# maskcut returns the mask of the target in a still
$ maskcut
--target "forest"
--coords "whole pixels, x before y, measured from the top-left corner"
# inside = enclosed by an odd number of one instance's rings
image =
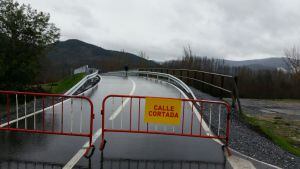
[[[167,61],[162,64],[162,67],[172,69],[187,69],[198,70],[223,74],[230,75],[237,77],[238,81],[238,85],[239,93],[240,97],[244,98],[273,99],[300,99],[300,73],[299,68],[300,54],[299,50],[295,47],[289,49],[285,51],[285,57],[284,59],[290,70],[285,71],[278,69],[255,70],[248,67],[243,66],[239,67],[234,67],[226,65],[224,60],[220,59],[200,56],[193,54],[192,50],[188,47],[186,47],[183,54],[182,58],[175,60]]]

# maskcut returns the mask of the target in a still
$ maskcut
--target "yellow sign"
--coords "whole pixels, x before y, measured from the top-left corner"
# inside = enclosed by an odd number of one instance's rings
[[[146,98],[146,103],[144,117],[144,122],[147,123],[165,124],[172,125],[178,125],[180,124],[181,114],[182,107],[181,100],[176,99],[156,98]]]

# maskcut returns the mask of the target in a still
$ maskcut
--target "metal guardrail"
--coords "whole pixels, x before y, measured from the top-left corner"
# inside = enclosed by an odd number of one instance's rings
[[[80,81],[70,89],[66,92],[63,94],[67,95],[71,95],[75,93],[86,81],[97,76],[98,75],[98,71],[95,72],[86,76]]]
[[[239,112],[242,112],[242,109],[239,98],[238,83],[238,77],[229,75],[222,74],[203,71],[196,70],[180,69],[155,68],[143,68],[138,70],[138,71],[143,72],[147,71],[150,72],[154,72],[168,74],[172,75],[183,81],[187,84],[194,87],[199,89],[204,92],[206,92],[215,96],[219,96],[221,100],[226,93],[232,98],[232,105],[234,106],[237,101]],[[201,82],[201,85],[197,84]],[[218,91],[220,92],[215,92]]]
[[[169,74],[163,73],[154,72],[146,71],[128,71],[127,74],[130,75],[137,76],[144,75],[147,77],[155,77],[158,79],[164,79],[167,81],[172,83],[181,88],[187,93],[194,99],[196,99],[195,95],[193,93],[189,87],[182,81],[178,78]],[[124,71],[117,71],[113,72],[108,72],[101,75],[125,76],[126,76],[126,72]]]
[[[165,80],[169,81],[167,82],[172,82],[178,85],[186,91],[184,92],[186,92],[191,96],[192,96],[193,99],[197,99],[196,98],[194,94],[188,86],[182,81],[178,78],[169,74],[163,73],[154,72],[146,71],[129,71],[128,74],[131,75],[146,75],[146,77],[153,76],[157,78],[158,79],[165,78]]]

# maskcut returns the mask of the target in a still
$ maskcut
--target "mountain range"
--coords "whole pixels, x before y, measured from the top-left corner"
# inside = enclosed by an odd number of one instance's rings
[[[122,51],[108,50],[98,46],[91,44],[76,39],[72,39],[64,41],[60,41],[50,45],[46,54],[46,58],[42,61],[42,65],[44,81],[46,81],[46,76],[49,81],[49,79],[56,80],[64,76],[71,74],[73,69],[84,65],[88,65],[91,67],[97,68],[103,71],[118,70],[123,69],[126,64],[130,68],[138,68],[147,66],[152,67],[159,66],[160,63],[140,57],[134,54]],[[260,59],[240,61],[225,60],[225,64],[229,66],[245,66],[255,70],[260,69],[275,69],[282,68],[287,69],[287,66],[283,58],[268,58],[264,59]]]
[[[288,70],[288,67],[286,63],[284,58],[272,57],[273,58],[256,59],[252,60],[236,61],[229,60],[225,60],[225,64],[232,67],[241,67],[245,66],[250,68],[254,70],[269,69],[267,70],[276,69],[283,69]]]

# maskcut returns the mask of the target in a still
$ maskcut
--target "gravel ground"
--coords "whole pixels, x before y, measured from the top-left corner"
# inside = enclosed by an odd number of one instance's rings
[[[279,147],[263,136],[253,130],[246,124],[238,119],[236,115],[232,114],[231,123],[230,144],[229,142],[230,147],[242,153],[251,157],[270,164],[289,169],[300,169],[300,158],[283,150]],[[197,98],[211,99],[216,100],[220,100],[217,98],[215,98],[196,89],[191,87],[192,90]],[[218,123],[218,116],[212,116],[212,126],[216,126]],[[208,123],[208,115],[207,110],[204,114],[204,117]],[[252,107],[256,107],[257,104],[248,102]],[[215,134],[217,131],[217,127],[213,127],[212,129]],[[221,126],[224,125],[225,121],[221,121]],[[252,109],[255,110],[257,109]]]

